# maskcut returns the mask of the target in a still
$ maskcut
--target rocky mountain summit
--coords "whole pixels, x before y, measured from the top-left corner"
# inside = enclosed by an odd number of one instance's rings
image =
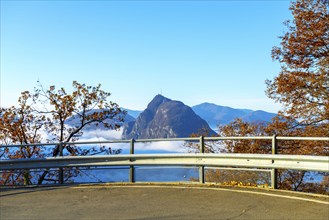
[[[210,136],[216,133],[210,128],[206,121],[196,114],[190,107],[179,101],[175,101],[167,98],[161,95],[157,95],[148,105],[146,109],[137,117],[136,121],[132,121],[126,124],[123,131],[123,139],[128,139],[135,138],[133,139],[160,138],[168,138],[189,137],[192,133],[196,133],[204,129],[208,131]]]

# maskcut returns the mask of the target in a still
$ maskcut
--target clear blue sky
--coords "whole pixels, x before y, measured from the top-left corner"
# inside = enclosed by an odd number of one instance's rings
[[[281,106],[267,98],[264,91],[266,87],[264,81],[275,77],[279,72],[279,63],[273,62],[270,53],[272,47],[280,43],[278,37],[286,31],[282,21],[291,18],[288,1],[5,1],[1,0],[1,106],[15,105],[21,91],[32,90],[39,79],[46,86],[54,85],[61,87],[70,88],[73,80],[90,85],[101,83],[103,89],[112,93],[111,99],[126,108],[143,110],[152,98],[160,93],[169,98],[182,101],[190,106],[204,102],[209,102],[239,108],[261,109],[273,112],[277,111]]]

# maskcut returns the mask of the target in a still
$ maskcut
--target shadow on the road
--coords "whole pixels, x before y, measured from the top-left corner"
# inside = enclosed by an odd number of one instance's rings
[[[37,192],[46,191],[56,190],[62,188],[67,188],[70,186],[57,186],[59,187],[53,186],[33,186],[31,187],[21,187],[5,188],[1,188],[0,186],[0,198],[3,197],[13,196],[16,195],[33,193]],[[9,192],[11,191],[16,191],[14,192]]]

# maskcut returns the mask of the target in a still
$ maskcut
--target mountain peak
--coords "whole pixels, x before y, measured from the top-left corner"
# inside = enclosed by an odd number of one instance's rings
[[[211,130],[208,124],[204,120],[194,113],[194,111],[183,103],[179,101],[174,101],[165,97],[161,95],[156,95],[153,99],[148,105],[146,109],[141,113],[134,124],[131,124],[126,127],[123,132],[123,137],[127,139],[136,138],[162,138],[187,137],[193,133],[197,133],[202,129],[209,131],[209,135],[213,135],[216,133]]]
[[[160,105],[166,102],[172,101],[172,100],[163,96],[159,94],[155,96],[149,104],[148,103],[147,109],[155,113],[157,109],[158,109]]]

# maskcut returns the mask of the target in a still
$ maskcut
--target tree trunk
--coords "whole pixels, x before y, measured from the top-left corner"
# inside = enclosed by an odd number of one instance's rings
[[[24,185],[30,185],[31,181],[30,180],[30,174],[29,170],[25,170],[23,175],[24,181]]]

